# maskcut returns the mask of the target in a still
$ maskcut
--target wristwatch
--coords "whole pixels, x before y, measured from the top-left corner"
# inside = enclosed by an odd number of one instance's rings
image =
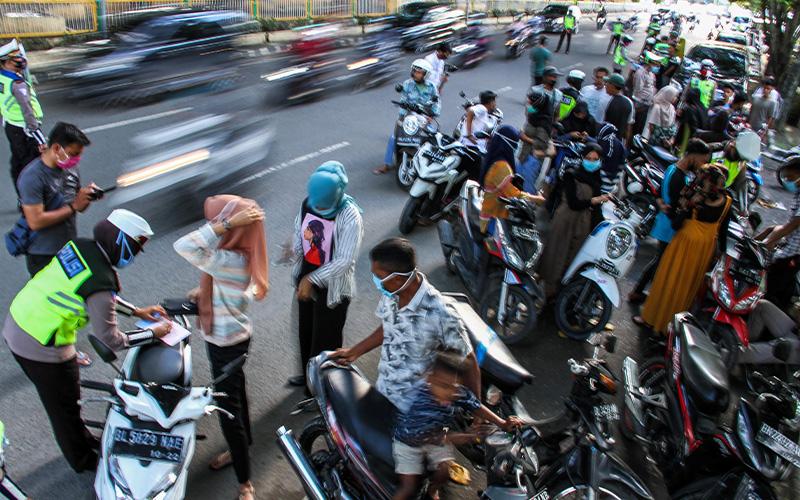
[[[221,221],[223,228],[227,231],[231,230],[232,228],[232,227],[229,220],[225,218]]]

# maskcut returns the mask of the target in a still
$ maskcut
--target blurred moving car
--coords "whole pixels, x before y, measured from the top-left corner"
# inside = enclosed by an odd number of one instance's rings
[[[230,84],[238,78],[235,70],[229,69],[234,37],[257,30],[259,25],[243,12],[229,11],[190,11],[160,15],[137,24],[132,30],[118,33],[111,50],[104,55],[91,59],[65,75],[69,89],[69,94],[72,99],[99,101],[106,104],[129,103],[152,99],[170,93],[206,85],[216,89]]]
[[[747,48],[740,45],[721,42],[705,42],[696,45],[689,50],[680,68],[672,79],[683,87],[689,82],[690,78],[699,72],[701,60],[708,59],[713,61],[715,65],[712,76],[718,83],[718,92],[721,96],[720,83],[731,83],[738,89],[750,93],[754,88],[760,75],[757,71],[751,68],[750,59]]]
[[[436,1],[413,1],[399,6],[393,24],[397,27],[409,27],[419,24],[423,18],[431,9],[447,5]]]
[[[437,42],[446,40],[451,38],[466,28],[465,14],[463,10],[446,7],[437,7],[429,10],[417,25],[404,30],[401,36],[401,47],[407,50],[416,51],[422,50],[427,46]]]
[[[576,5],[556,4],[549,4],[543,9],[535,14],[542,19],[543,23],[544,31],[549,32],[559,33],[563,31],[564,17],[570,10],[576,19],[575,33],[579,32],[581,13],[580,9]]]

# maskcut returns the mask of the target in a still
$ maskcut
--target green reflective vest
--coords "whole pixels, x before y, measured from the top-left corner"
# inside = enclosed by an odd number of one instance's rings
[[[576,20],[574,15],[567,13],[564,17],[564,28],[567,29],[574,29]]]
[[[2,99],[2,104],[0,104],[0,113],[5,121],[19,127],[25,127],[25,121],[22,109],[16,98],[12,93],[12,86],[15,80],[0,71],[0,99]],[[30,91],[30,103],[37,121],[43,118],[43,113],[36,93],[32,85],[28,80],[27,84]]]
[[[694,77],[691,81],[691,87],[699,90],[701,102],[705,108],[709,108],[712,102],[716,85],[714,81],[710,79],[705,79],[705,80]]]
[[[624,47],[620,44],[615,48],[613,60],[614,64],[621,66],[626,66],[627,62],[624,52]]]
[[[574,92],[577,94],[578,92],[570,88],[562,90],[563,94],[561,104],[560,102],[559,109],[558,120],[560,121],[570,115],[572,111],[575,107],[577,103],[577,97],[572,95],[567,92]]]
[[[614,35],[620,35],[623,33],[624,29],[624,24],[621,22],[614,22],[612,26],[612,31]]]
[[[70,240],[59,252],[48,265],[33,277],[17,295],[10,306],[10,314],[19,327],[43,345],[65,346],[75,343],[77,331],[88,322],[84,299],[76,292],[94,274],[74,242]]]
[[[741,170],[741,166],[743,162],[737,161],[728,160],[727,158],[723,158],[722,164],[727,170],[728,174],[725,186],[727,189],[733,185]]]

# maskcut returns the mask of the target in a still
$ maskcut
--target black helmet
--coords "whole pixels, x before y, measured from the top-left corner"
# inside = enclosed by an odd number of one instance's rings
[[[479,100],[481,104],[487,104],[491,102],[496,99],[497,95],[496,93],[490,90],[488,90],[480,92],[479,96]]]
[[[436,46],[436,50],[439,51],[443,52],[447,54],[451,54],[452,52],[452,47],[450,43],[450,42],[445,41],[440,43]]]
[[[546,93],[542,89],[533,87],[528,91],[527,97],[533,107],[540,108],[546,103],[548,97]]]

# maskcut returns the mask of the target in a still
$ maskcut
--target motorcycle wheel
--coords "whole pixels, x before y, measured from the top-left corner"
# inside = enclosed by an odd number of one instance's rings
[[[396,172],[395,178],[398,184],[403,190],[408,191],[413,183],[415,178],[413,170],[413,161],[414,151],[407,148],[403,148],[397,151],[395,160]]]
[[[736,490],[741,481],[742,475],[746,475],[745,471],[737,470],[732,470],[726,474],[699,479],[680,489],[673,494],[671,498],[677,500],[701,500],[711,498],[733,498],[737,492]],[[762,484],[760,481],[755,481],[754,498],[759,498],[765,500],[769,500],[777,498],[775,493],[770,486]]]
[[[598,495],[590,496],[590,486],[585,484],[573,484],[573,479],[566,477],[554,486],[547,488],[550,500],[569,500],[567,499],[581,500],[587,498],[594,498],[606,500],[627,500],[637,498],[638,496],[635,491],[621,483],[615,482],[603,482],[598,485]]]
[[[610,319],[613,307],[609,300],[595,282],[582,277],[577,277],[565,285],[558,294],[555,305],[557,327],[570,338],[576,340],[585,340],[591,335],[602,330]],[[582,299],[582,304],[577,304],[577,301]]]
[[[420,209],[424,198],[418,198],[410,197],[407,202],[401,214],[398,226],[400,233],[407,235],[413,230],[420,216]]]
[[[748,200],[751,205],[759,198],[760,192],[760,186],[751,178],[747,178],[747,186]]]
[[[537,323],[539,311],[536,305],[534,297],[525,292],[524,287],[509,285],[506,303],[506,318],[505,325],[501,325],[498,321],[498,305],[502,287],[502,281],[493,284],[482,298],[480,308],[480,316],[495,332],[506,345],[514,345],[519,343],[532,333]]]

